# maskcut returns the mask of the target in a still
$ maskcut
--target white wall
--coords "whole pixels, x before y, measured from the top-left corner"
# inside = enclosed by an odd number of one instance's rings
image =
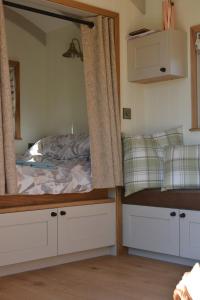
[[[130,0],[79,0],[79,1],[115,11],[120,13],[121,57],[121,101],[122,107],[126,106],[132,108],[133,112],[133,119],[130,121],[122,121],[122,131],[129,133],[148,133],[159,130],[176,126],[183,125],[184,129],[185,143],[200,143],[200,133],[197,132],[193,133],[189,132],[191,125],[191,94],[190,71],[190,41],[189,30],[192,25],[200,24],[200,0],[175,0],[176,10],[176,28],[188,32],[188,78],[154,84],[144,85],[129,83],[127,77],[127,55],[126,36],[129,31],[145,26],[155,29],[162,29],[162,0],[146,0],[146,13],[143,17]]]
[[[167,82],[151,84],[144,87],[144,99],[145,121],[145,129],[148,133],[154,131],[160,128],[162,129],[172,127],[178,125],[184,125],[185,141],[187,143],[200,143],[200,133],[193,133],[189,132],[191,125],[191,86],[190,79],[191,81],[190,70],[190,36],[189,31],[191,26],[200,24],[200,0],[175,0],[176,14],[176,28],[188,32],[188,78],[171,81]],[[144,19],[144,24],[151,28],[162,28],[162,0],[146,0],[147,5],[146,10],[147,13]]]
[[[65,23],[65,27],[58,29],[47,34],[47,42],[46,46],[29,33],[13,23],[7,20],[6,27],[8,44],[9,58],[20,62],[21,121],[21,132],[22,140],[16,142],[16,150],[17,154],[22,154],[28,148],[28,143],[36,141],[44,136],[56,134],[65,134],[70,132],[72,124],[74,125],[74,132],[88,132],[86,104],[83,64],[80,59],[73,59],[63,58],[62,55],[69,46],[72,38],[78,38],[80,41],[80,29],[72,23]]]
[[[47,132],[48,135],[57,134],[64,134],[69,133],[72,125],[74,126],[74,132],[88,132],[87,113],[85,87],[83,63],[79,58],[71,59],[62,57],[62,55],[69,47],[72,38],[76,38],[80,41],[81,39],[80,28],[74,24],[67,21],[65,27],[49,33],[48,32],[47,39],[47,94],[48,127]]]
[[[22,141],[16,141],[16,149],[17,153],[21,153],[27,148],[27,144],[44,135],[45,131],[46,109],[46,47],[34,38],[26,31],[17,26],[10,21],[6,21],[6,26],[8,45],[9,59],[15,60],[20,62],[20,73],[21,85],[20,89],[21,95],[21,131]]]
[[[141,27],[143,22],[143,15],[130,0],[78,0],[81,2],[96,6],[117,12],[120,14],[120,34],[121,68],[121,107],[128,107],[132,108],[133,116],[133,120],[122,120],[122,131],[128,133],[136,133],[143,130],[144,109],[143,102],[143,87],[140,85],[128,82],[127,73],[127,42],[126,38],[128,33],[133,30]]]

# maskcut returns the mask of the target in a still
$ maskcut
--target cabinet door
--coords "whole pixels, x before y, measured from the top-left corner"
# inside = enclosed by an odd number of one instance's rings
[[[180,256],[187,258],[198,259],[199,261],[200,257],[200,212],[194,211],[180,211]]]
[[[157,252],[165,254],[175,255],[179,256],[179,215],[178,210],[163,208],[150,207],[129,205],[123,205],[123,241],[124,245],[129,247],[148,251]]]
[[[82,206],[72,207],[60,209],[59,208],[58,228],[58,250],[59,254],[64,254],[98,248],[114,245],[115,243],[115,206],[114,202],[109,204],[90,205]]]
[[[128,41],[128,73],[129,81],[133,81],[142,80],[164,76],[170,73],[169,72],[170,65],[169,64],[169,47],[168,42],[167,33],[161,32],[144,37],[131,40]]]
[[[57,255],[57,217],[52,217],[51,213],[57,214],[57,210],[40,210],[42,211],[25,212],[2,214],[0,216],[0,266],[6,265],[38,259]]]

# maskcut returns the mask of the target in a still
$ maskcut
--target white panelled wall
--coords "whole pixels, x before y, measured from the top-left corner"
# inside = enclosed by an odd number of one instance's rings
[[[190,54],[190,27],[194,25],[200,24],[199,9],[200,11],[200,1],[196,0],[175,0],[176,16],[176,28],[187,32],[188,38],[188,78],[172,81],[152,84],[144,87],[144,121],[145,131],[148,133],[155,131],[159,129],[171,128],[172,126],[183,125],[184,131],[185,142],[191,144],[197,144],[200,140],[200,134],[197,132],[193,133],[189,132],[191,125],[191,97]],[[154,29],[158,29],[162,28],[162,0],[146,0],[146,14],[144,20],[144,26],[151,27]]]
[[[191,95],[190,72],[190,52],[189,54],[190,45],[189,32],[190,26],[195,25],[200,23],[199,13],[200,7],[200,0],[194,0],[190,1],[186,0],[175,0],[176,12],[176,28],[187,32],[188,36],[188,78],[165,82],[146,85],[142,85],[128,82],[127,73],[127,47],[126,36],[131,31],[142,27],[146,27],[154,29],[162,29],[162,0],[146,0],[146,15],[141,14],[131,0],[114,0],[110,1],[104,0],[79,0],[82,2],[108,9],[116,11],[120,13],[121,63],[121,101],[122,107],[131,107],[133,110],[133,118],[131,121],[127,120],[122,120],[122,131],[128,133],[150,133],[159,130],[176,126],[183,125],[184,129],[184,135],[186,143],[198,143],[200,135],[199,133],[193,133],[189,132],[191,125]]]

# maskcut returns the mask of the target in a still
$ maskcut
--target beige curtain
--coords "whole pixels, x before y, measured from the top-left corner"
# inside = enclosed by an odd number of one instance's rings
[[[11,194],[16,193],[17,189],[17,181],[16,174],[15,157],[14,136],[13,123],[13,119],[11,98],[9,70],[6,41],[5,30],[5,23],[3,7],[2,0],[0,0],[0,195],[7,193]]]
[[[91,158],[93,185],[94,188],[110,188],[122,185],[122,169],[121,146],[120,119],[120,112],[118,92],[116,64],[114,37],[114,20],[100,16],[95,19],[95,27],[91,29],[86,26],[81,26],[83,48],[86,89],[89,127],[91,144]]]

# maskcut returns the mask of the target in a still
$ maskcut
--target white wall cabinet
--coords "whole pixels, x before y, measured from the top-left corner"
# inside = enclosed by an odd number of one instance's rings
[[[71,207],[67,207],[60,209],[51,209],[35,211],[3,214],[0,214],[0,266],[3,266],[17,263],[45,258],[65,254],[106,247],[115,245],[115,203],[109,203],[107,204],[100,204]]]
[[[115,234],[115,211],[114,204],[102,204],[98,205],[82,206],[77,209],[77,207],[72,207],[60,209],[58,211],[60,216],[58,219],[58,254],[65,254],[99,248],[114,245],[116,237]]]
[[[131,205],[123,205],[123,244],[128,247],[148,251],[171,255],[178,256],[185,258],[196,259],[200,260],[200,212],[187,210],[188,211],[164,208],[150,207]]]
[[[187,42],[186,33],[180,31],[174,30],[170,30],[168,31],[163,31],[152,34],[147,36],[134,39],[128,41],[128,77],[129,81],[143,83],[147,83],[159,81],[185,77],[187,74]]]
[[[21,262],[43,258],[57,255],[57,218],[51,216],[56,214],[56,210],[47,209],[39,211],[14,213],[4,214],[0,215],[0,266],[12,264],[16,263]]]

